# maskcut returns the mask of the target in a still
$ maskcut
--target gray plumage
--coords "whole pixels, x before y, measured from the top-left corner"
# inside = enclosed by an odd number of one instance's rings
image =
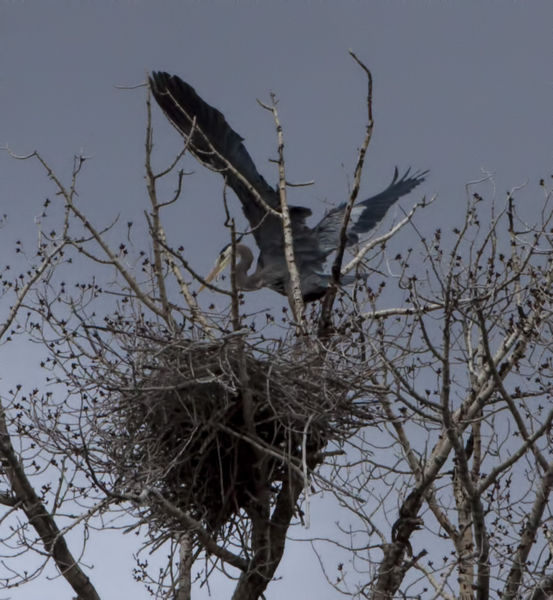
[[[205,166],[222,174],[239,199],[259,249],[257,268],[254,274],[248,276],[247,271],[253,259],[251,252],[240,251],[241,262],[236,267],[237,284],[240,289],[248,290],[268,287],[282,294],[288,293],[289,276],[284,254],[282,224],[280,218],[267,212],[255,196],[256,192],[268,206],[279,211],[280,203],[277,190],[270,186],[259,172],[242,142],[243,138],[232,129],[221,112],[204,101],[191,86],[176,76],[161,72],[153,72],[149,81],[152,94],[169,120],[188,141],[188,150]],[[289,206],[294,243],[294,254],[299,274],[302,294],[305,301],[315,300],[323,296],[330,281],[330,275],[323,272],[325,260],[337,248],[346,202],[327,213],[315,227],[309,228],[305,222],[312,210],[299,206]],[[358,242],[360,234],[368,232],[383,218],[389,208],[402,196],[406,195],[424,180],[427,171],[410,174],[409,169],[400,177],[396,169],[391,183],[383,192],[354,205],[347,233],[349,245]],[[350,276],[342,278],[342,284],[349,284],[354,278]],[[229,168],[229,163],[236,172]]]

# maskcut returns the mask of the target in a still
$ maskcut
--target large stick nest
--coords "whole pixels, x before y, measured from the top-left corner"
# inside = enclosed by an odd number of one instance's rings
[[[318,354],[295,351],[268,353],[248,347],[242,338],[209,342],[176,341],[139,352],[140,375],[119,393],[115,433],[109,448],[121,485],[127,489],[155,489],[168,501],[212,531],[219,530],[243,510],[247,512],[261,495],[278,491],[285,478],[313,468],[322,460],[321,451],[329,441],[342,438],[347,430],[359,426],[351,417],[354,397],[350,381],[345,380]],[[168,525],[173,517],[150,505],[151,515],[159,526]]]

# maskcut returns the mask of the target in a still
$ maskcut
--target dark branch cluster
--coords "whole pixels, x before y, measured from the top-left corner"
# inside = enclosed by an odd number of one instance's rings
[[[101,383],[110,391],[99,410],[112,414],[100,433],[120,491],[146,498],[145,511],[157,528],[168,529],[175,527],[175,515],[148,493],[152,490],[211,532],[228,531],[228,526],[243,511],[248,514],[267,499],[273,498],[290,478],[308,481],[314,468],[322,462],[324,446],[354,432],[367,420],[370,410],[354,408],[356,395],[351,393],[351,373],[337,371],[335,363],[319,352],[309,353],[294,347],[276,352],[250,345],[242,335],[211,341],[195,341],[182,337],[169,341],[149,332],[133,350],[127,372],[112,370]]]

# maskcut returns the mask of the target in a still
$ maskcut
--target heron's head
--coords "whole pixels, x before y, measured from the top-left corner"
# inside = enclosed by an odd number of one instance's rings
[[[218,256],[214,266],[210,272],[205,278],[205,282],[209,283],[218,277],[225,268],[230,264],[232,256],[232,245],[228,243],[221,251]],[[199,287],[198,293],[202,291],[206,287],[204,283]]]

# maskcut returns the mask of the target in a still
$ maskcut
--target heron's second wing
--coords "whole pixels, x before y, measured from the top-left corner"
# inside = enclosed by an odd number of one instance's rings
[[[348,236],[348,245],[356,243],[358,239],[358,234],[367,232],[373,228],[378,222],[382,220],[389,208],[401,197],[407,194],[424,181],[428,171],[418,172],[411,175],[409,168],[401,178],[396,167],[391,184],[382,192],[353,206],[347,232]],[[346,202],[328,212],[314,229],[320,248],[326,254],[335,250],[339,243],[339,237],[346,206]]]
[[[253,161],[242,142],[243,138],[232,129],[221,112],[204,101],[191,86],[176,76],[163,72],[153,72],[149,80],[151,91],[157,102],[169,120],[188,142],[188,148],[199,161],[210,169],[220,172],[241,201],[244,213],[250,224],[257,242],[260,247],[279,221],[275,217],[267,219],[266,211],[256,199],[255,193],[259,194],[265,203],[276,210],[279,206],[279,199],[275,191],[258,172]]]

